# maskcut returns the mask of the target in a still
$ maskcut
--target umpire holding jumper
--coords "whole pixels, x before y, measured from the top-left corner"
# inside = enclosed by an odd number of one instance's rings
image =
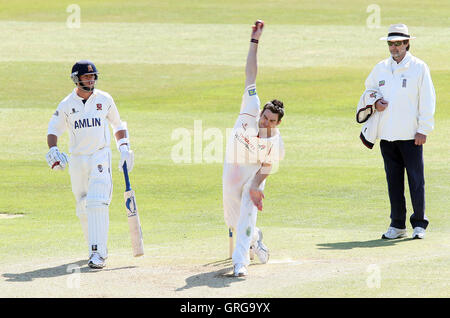
[[[434,129],[435,91],[427,64],[410,53],[410,40],[416,38],[409,35],[407,26],[403,24],[394,24],[389,27],[388,36],[380,39],[387,41],[391,57],[378,63],[371,72],[366,81],[366,89],[373,89],[378,91],[381,96],[374,104],[376,112],[380,112],[378,125],[377,136],[380,140],[380,147],[384,162],[391,209],[391,222],[387,232],[383,234],[382,239],[394,239],[406,236],[406,206],[404,192],[404,177],[406,168],[413,211],[410,220],[413,230],[413,238],[423,239],[429,222],[425,214],[425,189],[423,151],[423,146],[426,142],[428,134]]]

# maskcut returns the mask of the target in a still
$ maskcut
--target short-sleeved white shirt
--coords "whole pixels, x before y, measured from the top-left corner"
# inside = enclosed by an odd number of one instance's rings
[[[105,147],[109,147],[110,143],[110,132],[107,123],[109,122],[115,132],[122,129],[122,123],[116,106],[112,97],[107,93],[97,89],[94,89],[93,93],[83,105],[81,97],[76,94],[76,88],[74,91],[61,101],[51,119],[48,126],[48,134],[52,134],[58,137],[62,135],[66,130],[69,130],[69,152],[76,155],[89,155]]]
[[[260,100],[256,91],[256,85],[252,84],[246,88],[242,98],[240,113],[233,128],[232,133],[227,144],[226,155],[225,159],[226,163],[261,166],[262,163],[268,163],[272,164],[276,161],[280,161],[284,156],[284,146],[278,128],[275,136],[268,138],[260,138],[258,123],[260,115]]]

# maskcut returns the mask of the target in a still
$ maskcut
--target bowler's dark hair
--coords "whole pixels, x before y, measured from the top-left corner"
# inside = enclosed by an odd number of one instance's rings
[[[284,107],[283,102],[276,99],[270,101],[265,104],[261,113],[261,114],[267,109],[269,109],[271,112],[279,114],[278,115],[278,121],[280,121],[284,115]]]

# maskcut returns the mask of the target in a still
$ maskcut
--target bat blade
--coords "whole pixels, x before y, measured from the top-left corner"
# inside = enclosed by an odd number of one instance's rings
[[[126,187],[124,195],[125,205],[127,213],[131,240],[133,252],[133,255],[136,257],[144,255],[144,249],[142,231],[134,192],[131,188],[128,172],[127,165],[124,161],[123,169]]]
[[[134,190],[129,190],[124,193],[124,197],[128,220],[130,234],[133,252],[134,257],[138,257],[144,255],[144,249],[142,232],[136,201]]]

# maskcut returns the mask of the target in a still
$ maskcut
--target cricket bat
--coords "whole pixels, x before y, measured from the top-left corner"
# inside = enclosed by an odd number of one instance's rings
[[[131,189],[126,162],[125,162],[123,166],[123,171],[125,180],[126,188],[124,195],[125,205],[127,213],[130,234],[133,252],[134,257],[138,257],[144,255],[143,237],[140,222],[135,196],[134,190]]]

